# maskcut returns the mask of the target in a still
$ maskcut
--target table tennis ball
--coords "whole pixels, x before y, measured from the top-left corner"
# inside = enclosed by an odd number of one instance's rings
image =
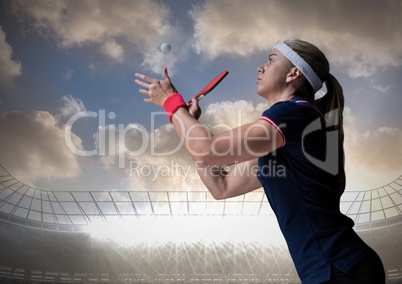
[[[171,49],[171,45],[170,44],[165,42],[166,43],[162,43],[161,48],[160,46],[161,51],[165,54],[169,53]]]

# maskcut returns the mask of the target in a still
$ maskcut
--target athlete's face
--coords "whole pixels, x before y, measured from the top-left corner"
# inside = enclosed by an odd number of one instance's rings
[[[259,74],[257,78],[257,93],[261,96],[267,98],[267,99],[276,93],[280,93],[286,85],[286,78],[289,71],[291,67],[291,63],[289,61],[282,53],[275,49],[274,48],[270,54],[269,54],[267,62],[259,67],[257,70]]]

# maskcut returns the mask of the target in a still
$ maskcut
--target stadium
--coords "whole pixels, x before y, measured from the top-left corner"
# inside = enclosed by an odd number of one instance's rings
[[[1,283],[300,283],[286,246],[277,226],[275,219],[262,191],[256,191],[242,196],[221,201],[214,200],[207,191],[168,191],[98,191],[47,191],[29,187],[16,179],[1,165],[0,178],[0,209],[1,239],[0,276]],[[375,249],[383,260],[387,276],[387,283],[402,283],[402,176],[379,188],[361,191],[346,191],[342,197],[341,210],[355,221],[355,231]]]

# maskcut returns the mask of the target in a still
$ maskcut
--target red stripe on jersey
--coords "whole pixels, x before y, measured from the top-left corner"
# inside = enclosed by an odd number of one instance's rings
[[[281,135],[283,143],[282,141],[282,143],[280,147],[282,147],[286,144],[286,140],[284,135],[280,128],[276,125],[276,123],[267,117],[263,116],[262,115],[259,119],[266,121],[276,128],[277,132]]]

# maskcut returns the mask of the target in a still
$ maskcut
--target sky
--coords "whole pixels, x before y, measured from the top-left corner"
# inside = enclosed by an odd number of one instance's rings
[[[184,190],[205,189],[196,174],[190,157],[180,145],[174,129],[161,109],[144,101],[133,78],[136,72],[162,78],[162,67],[167,66],[173,83],[185,99],[190,99],[221,71],[228,70],[229,74],[212,93],[201,100],[203,114],[200,120],[216,132],[258,119],[269,104],[256,94],[257,68],[266,62],[271,46],[284,39],[299,38],[313,43],[325,53],[331,65],[331,73],[341,82],[345,97],[344,113],[347,190],[373,189],[393,181],[402,174],[402,1],[394,0],[323,1],[319,0],[293,1],[274,0],[168,1],[60,1],[4,1],[0,1],[0,164],[22,182],[36,188],[58,191],[93,190]],[[173,49],[167,54],[160,52],[160,44],[169,42]]]

